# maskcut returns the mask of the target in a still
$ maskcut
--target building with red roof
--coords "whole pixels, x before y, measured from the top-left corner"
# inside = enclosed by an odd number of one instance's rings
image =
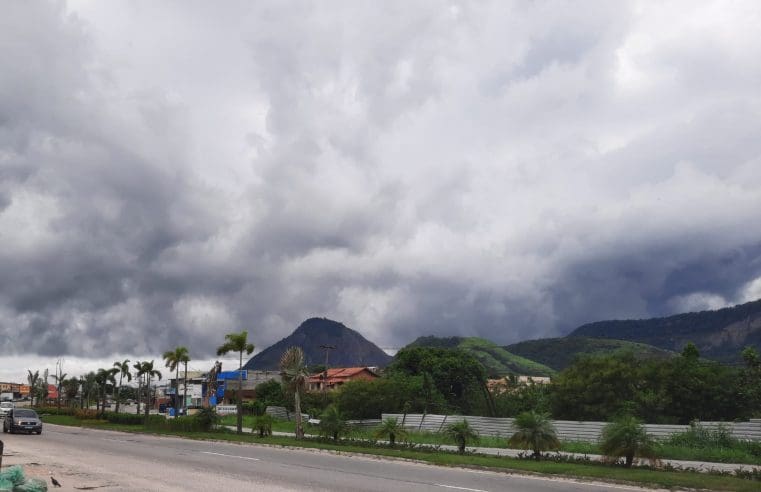
[[[308,379],[307,383],[309,390],[318,391],[325,389],[329,390],[336,389],[348,381],[359,380],[372,380],[380,377],[368,367],[351,367],[349,368],[332,368],[322,372],[311,375]]]

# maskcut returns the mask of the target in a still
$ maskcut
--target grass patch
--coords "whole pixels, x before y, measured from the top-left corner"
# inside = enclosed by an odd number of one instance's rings
[[[468,454],[464,455],[432,449],[393,449],[375,444],[350,441],[335,443],[317,439],[297,440],[293,437],[279,436],[259,438],[249,434],[238,435],[234,432],[225,430],[209,432],[190,432],[172,431],[164,428],[146,429],[136,426],[113,424],[103,421],[81,420],[68,416],[51,416],[44,416],[47,423],[141,433],[165,435],[204,440],[211,440],[331,450],[341,452],[410,459],[437,465],[484,468],[506,472],[525,472],[584,479],[623,482],[639,485],[668,488],[682,487],[742,492],[759,491],[759,482],[733,477],[681,471],[660,471],[640,468],[630,469],[596,463],[575,463],[544,461],[539,462],[510,458]]]
[[[674,444],[667,441],[657,442],[656,449],[658,456],[663,459],[669,459],[756,465],[761,466],[761,455],[757,454],[757,448],[761,449],[761,444],[746,443],[733,441],[701,442],[694,443],[688,442],[682,442]],[[409,431],[408,441],[416,444],[433,445],[456,445],[453,439],[442,433]],[[579,454],[602,454],[599,445],[595,443],[566,441],[561,443],[561,451]],[[482,436],[478,443],[471,444],[483,447],[508,449],[507,437],[493,436]],[[355,439],[374,440],[374,431],[370,429],[354,429],[347,434],[348,438]],[[295,433],[295,422],[277,421],[273,425],[273,431]],[[225,425],[236,425],[236,416],[224,416],[221,422]],[[244,427],[253,427],[253,416],[244,416],[243,423]],[[317,429],[305,424],[305,432],[309,435],[318,435]]]
[[[275,420],[273,423],[272,430],[276,432],[286,432],[295,433],[295,422],[291,422],[279,420]],[[221,425],[236,426],[237,424],[237,417],[234,415],[226,415],[221,417]],[[257,417],[250,415],[243,415],[243,427],[252,428],[254,424],[254,419]],[[305,428],[308,427],[305,421]],[[310,431],[313,429],[306,429]]]

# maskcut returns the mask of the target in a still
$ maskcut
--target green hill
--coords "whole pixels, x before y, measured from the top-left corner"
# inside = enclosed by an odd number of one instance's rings
[[[459,348],[474,356],[486,369],[489,377],[496,378],[511,374],[538,376],[550,376],[555,374],[554,370],[544,365],[512,353],[490,341],[475,337],[442,337],[428,336],[418,338],[407,346],[418,346],[448,348]]]
[[[509,352],[546,365],[555,370],[560,371],[569,366],[578,355],[595,355],[612,353],[622,351],[631,351],[639,358],[663,358],[673,356],[674,352],[655,347],[650,345],[622,340],[584,337],[551,338],[525,341],[504,347]]]
[[[587,337],[616,339],[644,343],[668,350],[681,351],[687,342],[694,342],[703,357],[725,362],[733,362],[740,361],[740,352],[746,345],[761,349],[761,300],[751,302],[713,311],[692,312],[661,318],[601,321],[584,325],[573,331],[567,338],[583,336]]]

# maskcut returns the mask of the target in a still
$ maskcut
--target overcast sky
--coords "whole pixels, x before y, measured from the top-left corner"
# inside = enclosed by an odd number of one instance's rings
[[[761,4],[755,0],[730,2],[370,1],[291,2],[85,1],[59,2],[12,0],[0,4],[0,353],[14,362],[16,372],[0,372],[2,379],[65,356],[73,370],[101,359],[155,357],[181,343],[195,359],[210,359],[226,333],[246,329],[259,349],[287,336],[307,317],[323,316],[342,321],[382,347],[400,347],[421,334],[481,336],[502,343],[565,334],[582,323],[611,318],[646,317],[729,305],[761,297]]]

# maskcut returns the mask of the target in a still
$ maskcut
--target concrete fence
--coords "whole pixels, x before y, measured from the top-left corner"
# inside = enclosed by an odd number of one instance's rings
[[[267,406],[264,412],[279,420],[293,421],[295,417],[295,413],[288,411],[285,407],[277,406]],[[377,427],[381,424],[381,419],[362,419],[360,420],[349,420],[346,422],[350,427],[370,429]],[[302,418],[303,422],[307,422],[309,418],[308,414],[302,414]]]
[[[413,430],[432,432],[439,432],[450,424],[465,420],[480,434],[486,436],[509,437],[515,432],[512,418],[498,418],[450,415],[418,414],[382,414],[382,420],[390,417],[395,418],[407,428]],[[594,442],[598,441],[606,422],[553,420],[560,441],[573,441]],[[729,430],[732,436],[741,440],[761,441],[761,419],[752,419],[747,422],[699,422],[705,428],[714,430],[722,426]],[[667,425],[645,424],[647,432],[657,439],[664,439],[675,433],[680,433],[689,430],[689,425]]]

